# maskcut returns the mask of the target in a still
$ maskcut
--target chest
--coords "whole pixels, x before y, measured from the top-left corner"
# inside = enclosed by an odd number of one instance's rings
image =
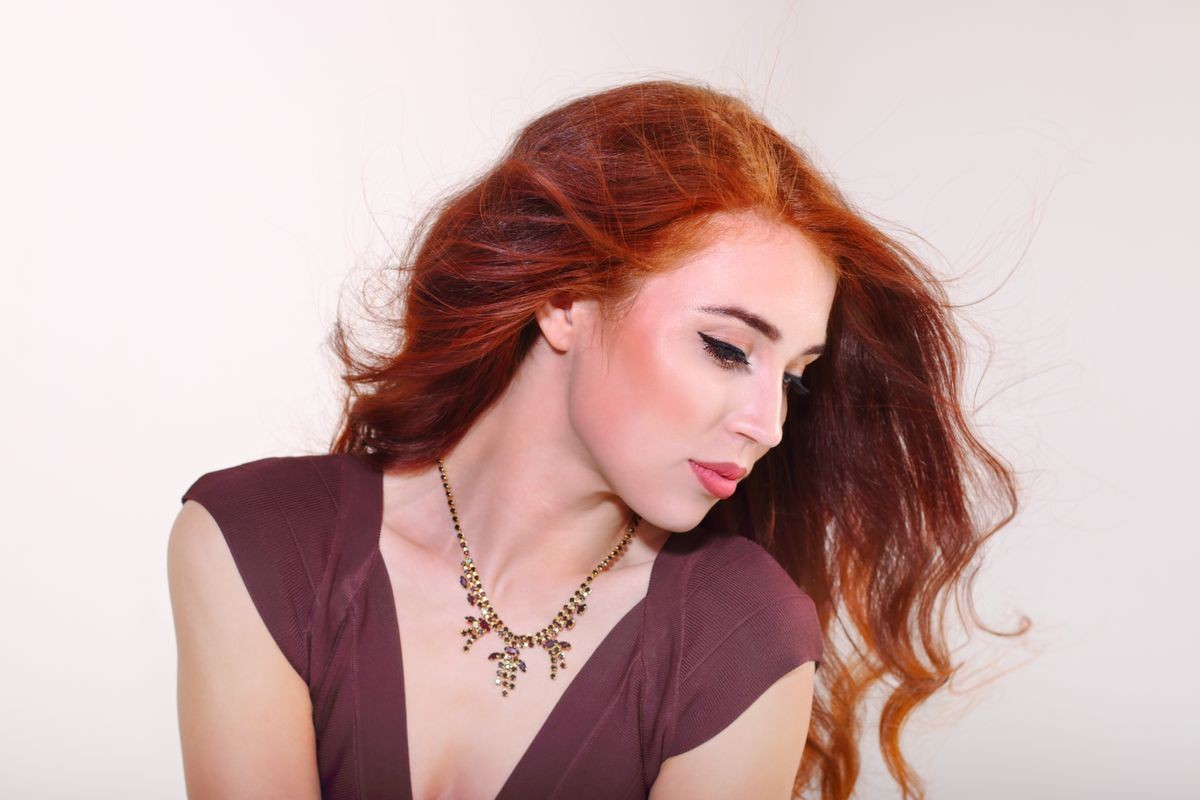
[[[596,578],[586,614],[575,616],[576,626],[560,635],[572,645],[563,655],[566,666],[551,680],[550,656],[541,647],[520,650],[527,669],[516,673],[515,686],[505,698],[496,682],[498,663],[487,657],[505,646],[496,633],[485,634],[464,653],[466,616],[478,616],[478,608],[469,604],[455,572],[430,562],[428,557],[395,541],[389,551],[381,548],[393,590],[401,644],[410,778],[415,799],[448,798],[495,798],[525,756],[537,757],[530,749],[576,676],[609,634],[648,591],[650,565],[606,572]],[[541,609],[524,608],[510,617],[498,603],[494,610],[519,633],[531,634],[549,622],[571,592],[568,588],[558,600]]]

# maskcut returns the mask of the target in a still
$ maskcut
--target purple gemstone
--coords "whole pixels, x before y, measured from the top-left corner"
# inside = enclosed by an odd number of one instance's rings
[[[476,597],[472,594],[468,594],[467,597],[467,602],[472,605],[475,605]]]
[[[565,641],[561,641],[559,644],[561,650],[568,651],[571,649],[571,644]]]
[[[511,655],[518,655],[518,650],[510,646],[505,647],[505,652]]]
[[[462,587],[466,588],[468,586],[468,582],[466,577],[464,576],[460,576],[459,580]]]
[[[526,672],[526,663],[522,660],[520,660],[518,664],[519,668],[522,672]]]
[[[543,643],[543,647],[548,650],[552,648],[558,642],[555,640],[549,640],[544,642]]]

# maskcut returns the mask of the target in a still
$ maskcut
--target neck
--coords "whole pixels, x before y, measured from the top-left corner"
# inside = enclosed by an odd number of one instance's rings
[[[501,399],[484,413],[443,460],[461,530],[489,596],[502,608],[507,597],[521,604],[543,600],[556,604],[576,588],[626,534],[634,513],[609,486],[572,431],[561,392],[562,378],[539,380],[537,369],[520,372]],[[462,557],[437,465],[424,476],[426,501],[438,508],[429,519],[435,520],[427,547],[457,564]],[[640,519],[626,550],[608,569],[613,572],[651,564],[670,533]],[[603,572],[592,585],[605,583]]]

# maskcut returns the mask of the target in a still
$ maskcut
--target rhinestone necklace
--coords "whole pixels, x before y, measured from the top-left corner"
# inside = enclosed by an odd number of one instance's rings
[[[615,547],[597,566],[568,600],[549,625],[532,635],[517,634],[507,627],[493,609],[478,574],[459,523],[443,460],[437,461],[458,541],[464,556],[461,565],[464,573],[458,580],[466,591],[468,604],[479,607],[480,618],[465,616],[468,627],[460,632],[465,637],[464,652],[469,651],[473,643],[490,632],[497,633],[505,645],[502,651],[490,653],[487,659],[498,662],[495,683],[501,687],[502,695],[507,697],[510,690],[514,690],[517,671],[526,672],[526,663],[521,658],[521,649],[541,646],[550,657],[550,679],[556,678],[557,670],[567,668],[563,653],[571,649],[570,643],[557,638],[562,631],[572,629],[575,624],[574,617],[587,611],[586,601],[592,590],[591,583],[602,572],[609,568],[624,552],[640,521],[638,514],[634,514],[629,528]]]

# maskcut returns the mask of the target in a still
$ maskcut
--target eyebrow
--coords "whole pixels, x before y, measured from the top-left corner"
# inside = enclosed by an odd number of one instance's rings
[[[763,334],[772,342],[779,342],[781,335],[778,328],[760,316],[740,306],[734,305],[722,305],[720,306],[700,306],[698,310],[707,313],[735,318]],[[823,353],[825,348],[825,341],[805,349],[800,355],[819,355]]]

